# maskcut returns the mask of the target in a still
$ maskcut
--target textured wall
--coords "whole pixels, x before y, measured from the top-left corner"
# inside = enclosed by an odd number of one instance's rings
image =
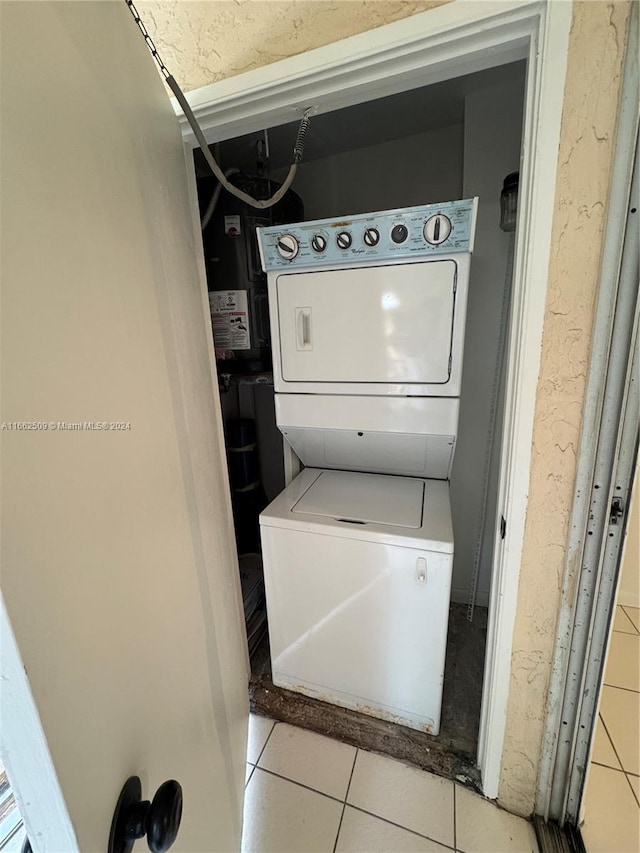
[[[532,811],[545,714],[576,468],[608,192],[629,3],[578,2],[574,6],[563,113],[552,248],[533,441],[530,489],[512,659],[512,674],[499,799],[509,808],[527,815]]]
[[[617,104],[629,1],[611,3],[579,1],[574,7],[564,105],[552,253],[536,413],[529,502],[515,632],[507,728],[499,799],[506,807],[525,814],[532,812],[544,719],[574,482],[614,136]],[[172,71],[186,90],[260,66],[430,8],[439,3],[344,0],[322,2],[259,0],[252,2],[179,3],[142,0],[138,4]]]
[[[165,63],[180,85],[186,91],[272,63],[438,6],[448,0],[207,0],[140,0],[136,6],[155,41]]]

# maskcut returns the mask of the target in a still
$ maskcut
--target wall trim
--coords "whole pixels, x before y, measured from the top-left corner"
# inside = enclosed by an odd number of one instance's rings
[[[334,43],[191,91],[185,96],[210,143],[299,119],[306,108],[312,104],[316,115],[525,58],[531,36],[535,33],[545,4],[539,0],[503,0],[491,0],[480,5],[454,2]],[[172,99],[185,139],[196,143],[179,105]]]

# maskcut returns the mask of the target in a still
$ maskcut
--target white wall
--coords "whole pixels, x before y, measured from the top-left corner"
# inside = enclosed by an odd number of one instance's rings
[[[521,140],[523,77],[516,74],[499,86],[472,93],[465,100],[463,197],[478,196],[480,200],[474,253],[472,260],[466,332],[459,433],[452,479],[452,497],[454,520],[455,552],[452,599],[464,602],[468,601],[482,502],[482,473],[487,444],[492,386],[496,364],[500,315],[504,291],[509,235],[499,230],[501,189],[505,175],[519,169]],[[486,515],[484,544],[479,574],[477,603],[484,606],[488,604],[499,456],[496,452],[491,469],[490,494]],[[494,440],[499,447],[499,434]]]
[[[334,156],[301,163],[293,188],[303,198],[306,220],[450,200],[460,197],[462,182],[463,129],[460,124],[346,152]],[[272,175],[277,180],[283,180],[286,169]]]

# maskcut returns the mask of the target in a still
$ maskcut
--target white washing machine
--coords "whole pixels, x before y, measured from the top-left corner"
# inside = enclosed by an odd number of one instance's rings
[[[283,433],[288,486],[261,515],[260,521],[274,684],[436,735],[439,731],[454,546],[448,483],[456,442],[470,255],[473,247],[477,199],[257,230],[263,266],[268,275],[277,425]]]

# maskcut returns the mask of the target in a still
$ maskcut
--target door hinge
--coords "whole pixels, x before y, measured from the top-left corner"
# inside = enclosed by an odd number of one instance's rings
[[[624,504],[621,497],[614,497],[612,500],[610,510],[609,524],[614,525],[618,525],[624,514]]]
[[[506,520],[503,515],[502,517],[501,515],[500,528],[500,537],[503,541],[504,540],[506,535],[506,526],[507,528]]]

